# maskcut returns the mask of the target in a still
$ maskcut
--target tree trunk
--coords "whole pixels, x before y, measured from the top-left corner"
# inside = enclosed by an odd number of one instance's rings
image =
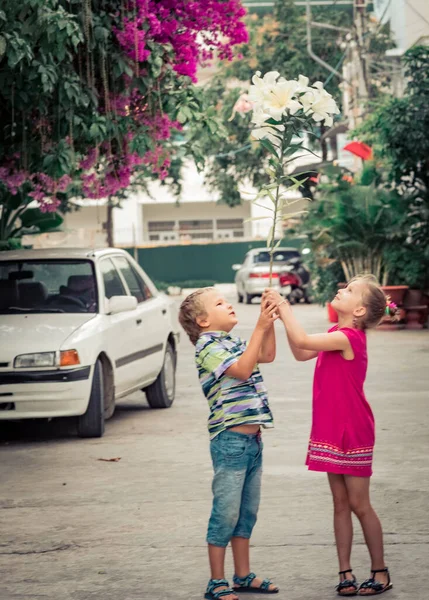
[[[108,247],[114,247],[113,223],[113,214],[114,204],[110,196],[107,202],[107,210],[106,229],[107,241]]]
[[[321,143],[322,159],[323,162],[326,162],[328,158],[328,149],[327,142],[326,138],[321,139]],[[320,126],[320,130],[321,138],[324,138],[323,137],[324,133],[326,132],[328,128],[323,125]]]

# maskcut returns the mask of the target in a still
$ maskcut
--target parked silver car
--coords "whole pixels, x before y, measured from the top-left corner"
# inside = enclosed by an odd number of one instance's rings
[[[263,291],[269,284],[269,275],[270,253],[269,249],[260,248],[256,248],[251,250],[247,253],[243,264],[236,264],[231,267],[238,273],[236,273],[235,280],[239,302],[251,303],[253,298],[262,296]],[[274,251],[273,258],[273,264],[272,287],[277,290],[281,294],[286,297],[291,293],[291,285],[282,285],[281,273],[286,273],[294,267],[287,263],[292,259],[301,257],[300,252],[295,248],[279,247]]]

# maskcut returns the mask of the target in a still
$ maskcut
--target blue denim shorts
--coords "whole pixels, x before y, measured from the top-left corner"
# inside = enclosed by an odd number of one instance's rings
[[[262,454],[263,446],[260,433],[249,435],[227,430],[222,432],[211,441],[210,448],[214,471],[214,476],[212,485],[213,497],[213,505],[208,527],[207,542],[212,545],[226,547],[232,537],[250,538],[256,521],[260,500],[262,465]]]

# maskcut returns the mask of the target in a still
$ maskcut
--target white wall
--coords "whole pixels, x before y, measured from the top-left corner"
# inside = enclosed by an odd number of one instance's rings
[[[272,220],[271,203],[269,199],[258,200],[257,205],[249,200],[257,192],[248,185],[241,188],[243,203],[239,206],[232,208],[227,205],[218,203],[218,194],[213,192],[204,185],[204,174],[198,172],[194,164],[190,161],[183,173],[182,193],[178,199],[166,185],[161,185],[158,181],[150,184],[150,195],[144,192],[134,194],[122,203],[123,208],[114,210],[114,235],[115,243],[127,245],[149,243],[148,221],[167,221],[241,218],[245,220],[254,219],[244,223],[244,238],[267,239]],[[309,153],[305,157],[296,161],[290,168],[318,161],[315,157]],[[290,205],[284,212],[290,213],[306,208],[306,201]],[[299,194],[292,193],[288,195],[290,203],[299,198]],[[280,236],[282,229],[280,221],[276,233]]]
[[[144,235],[146,240],[149,240],[148,221],[166,221],[195,220],[240,219],[247,220],[251,217],[250,207],[248,202],[236,207],[232,207],[212,201],[198,202],[188,202],[177,204],[158,203],[146,204],[141,207],[144,215]],[[251,224],[245,221],[244,226],[244,236],[249,238],[252,234]]]
[[[383,22],[390,22],[391,31],[399,52],[404,52],[419,41],[421,37],[429,36],[429,0],[377,0],[375,4],[377,18],[381,18],[384,14]]]
[[[56,232],[51,232],[23,237],[23,244],[32,246],[35,248],[46,248],[61,247],[76,248],[81,247],[98,248],[107,246],[106,232],[103,228],[103,224],[106,220],[106,207],[103,202],[89,201],[92,205],[86,206],[82,206],[79,210],[68,213],[64,216],[64,223],[62,227],[62,231]]]

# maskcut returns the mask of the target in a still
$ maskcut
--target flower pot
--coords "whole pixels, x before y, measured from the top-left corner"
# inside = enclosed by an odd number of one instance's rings
[[[424,316],[427,311],[427,307],[424,301],[424,295],[421,290],[411,289],[406,292],[404,303],[404,307],[406,311],[406,328],[414,330],[422,329],[424,325]]]
[[[410,287],[403,285],[399,286],[383,286],[381,288],[386,295],[390,297],[390,301],[394,303],[398,306],[402,306],[404,304],[404,300],[405,294]]]
[[[332,303],[327,303],[328,317],[328,321],[331,323],[337,323],[338,321],[338,315],[337,313],[333,308],[331,304]]]
[[[390,301],[396,304],[400,310],[399,313],[399,319],[392,320],[388,315],[384,317],[378,327],[381,330],[394,330],[403,329],[405,326],[403,322],[405,318],[406,312],[403,307],[405,295],[408,289],[408,286],[382,286],[381,288],[385,294],[385,295],[389,297]]]

